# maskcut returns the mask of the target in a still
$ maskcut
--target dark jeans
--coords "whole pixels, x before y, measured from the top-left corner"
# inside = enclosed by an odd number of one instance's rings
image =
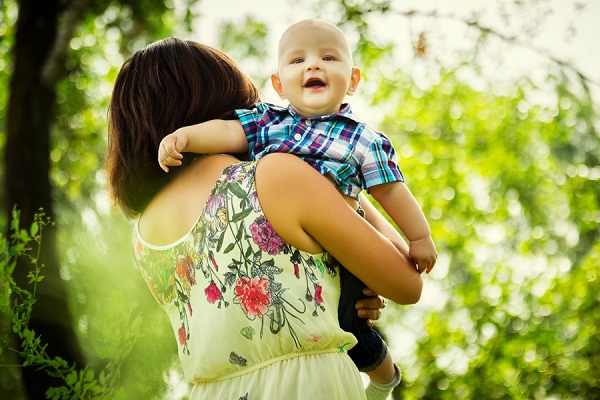
[[[338,313],[339,322],[342,329],[355,335],[358,341],[357,345],[347,352],[359,370],[363,372],[368,372],[373,370],[383,362],[387,352],[387,347],[380,335],[367,325],[365,319],[358,317],[355,305],[358,300],[366,297],[361,291],[366,287],[362,282],[345,268],[340,267],[341,291]]]

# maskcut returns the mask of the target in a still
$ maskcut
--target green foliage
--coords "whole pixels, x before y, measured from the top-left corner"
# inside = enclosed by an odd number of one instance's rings
[[[119,387],[121,365],[135,343],[135,333],[139,327],[139,317],[131,321],[131,309],[121,307],[121,315],[117,315],[118,327],[112,335],[117,341],[110,344],[109,349],[98,356],[110,360],[99,374],[88,367],[78,368],[75,364],[71,365],[59,356],[51,357],[46,351],[47,345],[40,334],[29,328],[31,313],[36,301],[36,288],[43,280],[42,270],[43,266],[38,263],[40,249],[42,245],[42,231],[51,221],[44,217],[43,212],[38,213],[29,230],[21,229],[19,222],[20,213],[14,208],[12,215],[10,236],[7,238],[0,234],[0,246],[2,253],[0,260],[0,310],[3,318],[11,322],[12,331],[20,342],[15,350],[9,347],[8,333],[0,337],[0,354],[9,351],[18,353],[22,362],[21,367],[42,369],[51,377],[57,378],[63,382],[63,386],[49,388],[45,395],[49,399],[113,399]],[[27,257],[34,269],[28,273],[30,290],[18,286],[12,277],[19,257]],[[9,365],[0,365],[0,368],[9,368]]]
[[[372,99],[372,112],[382,120],[377,127],[391,137],[396,146],[408,184],[430,221],[441,258],[431,275],[425,277],[425,291],[421,303],[413,307],[385,309],[392,353],[396,352],[395,342],[413,341],[409,351],[395,358],[405,374],[401,391],[405,399],[487,399],[600,398],[598,377],[594,369],[600,362],[599,334],[600,216],[600,149],[598,107],[584,78],[568,73],[559,65],[547,71],[547,87],[541,88],[525,77],[501,88],[482,82],[475,49],[464,55],[468,61],[446,70],[434,64],[420,66],[435,72],[429,87],[398,67],[393,42],[376,42],[370,32],[372,17],[389,11],[392,1],[320,1],[314,14],[337,18],[356,45],[356,60],[365,73],[357,97]],[[167,389],[164,376],[176,361],[176,348],[168,320],[156,304],[138,273],[132,266],[129,223],[107,212],[102,166],[106,134],[106,112],[113,81],[123,60],[132,52],[161,37],[177,35],[191,26],[193,2],[121,0],[109,2],[93,1],[69,46],[66,77],[57,88],[56,120],[52,130],[51,175],[58,207],[61,266],[71,290],[77,330],[89,362],[82,368],[46,356],[40,334],[26,327],[35,299],[35,292],[17,288],[11,278],[17,257],[31,257],[33,262],[45,220],[39,220],[27,230],[18,227],[18,218],[11,219],[12,236],[0,236],[0,321],[10,321],[19,335],[18,349],[12,349],[3,337],[1,351],[22,353],[29,368],[39,367],[61,378],[65,385],[49,390],[48,397],[161,398]],[[269,83],[264,63],[268,53],[269,26],[251,15],[239,23],[221,23],[221,46],[261,87]],[[16,4],[12,0],[0,1],[0,87],[8,87]],[[44,284],[40,265],[29,276],[34,288]],[[0,151],[5,144],[5,116],[0,112]],[[0,109],[6,109],[8,89],[0,91]],[[485,34],[478,45],[485,47]]]
[[[14,28],[12,22],[15,20],[17,11],[15,5],[10,2],[0,1],[0,95],[0,110],[6,110],[8,99],[8,89],[12,67],[12,58],[10,51],[13,41]],[[4,180],[4,150],[6,142],[6,122],[5,113],[0,111],[0,181]],[[6,218],[0,215],[0,231],[4,232],[6,229]],[[0,194],[0,204],[4,204],[4,195],[3,190]]]
[[[373,15],[383,15],[391,9],[390,0],[371,0],[358,2],[351,0],[343,0],[336,3],[340,15],[340,19],[339,23],[345,30],[349,30],[348,34],[353,31],[357,34],[356,47],[355,52],[359,59],[360,65],[367,71],[376,66],[382,55],[390,52],[393,48],[392,44],[383,45],[375,43],[371,38],[370,32],[369,17]]]
[[[440,264],[424,282],[433,288],[424,295],[436,297],[430,310],[404,310],[402,319],[425,311],[425,319],[418,333],[415,362],[405,367],[407,377],[403,394],[406,399],[431,398],[449,399],[466,398],[525,399],[555,397],[599,398],[600,381],[592,368],[598,361],[600,314],[599,243],[600,193],[597,189],[600,172],[598,160],[598,116],[588,93],[564,77],[557,79],[555,104],[537,106],[533,100],[536,89],[528,80],[519,81],[508,94],[496,94],[493,87],[480,92],[457,77],[464,76],[463,66],[456,70],[442,71],[438,83],[429,88],[421,88],[399,70],[396,75],[381,77],[373,103],[386,111],[381,127],[395,142],[408,183],[429,218],[441,258]],[[408,332],[415,329],[401,324]]]
[[[174,31],[189,29],[189,24],[182,24],[176,19],[173,3],[164,0],[140,1],[125,0],[118,2],[97,2],[86,14],[71,41],[65,67],[67,75],[57,86],[57,117],[53,126],[51,158],[52,162],[51,175],[56,191],[57,204],[61,207],[81,207],[97,195],[103,158],[106,147],[106,118],[110,94],[119,68],[126,57],[134,51],[158,39],[172,35]],[[186,18],[192,18],[189,9],[194,0],[186,0]]]
[[[131,248],[131,224],[116,213],[107,215],[87,207],[80,214],[72,216],[68,229],[63,229],[59,235],[60,247],[66,250],[63,260],[62,270],[72,289],[72,296],[77,300],[72,302],[71,307],[76,318],[76,329],[88,361],[88,366],[96,369],[100,368],[117,353],[124,352],[120,369],[120,382],[114,399],[144,399],[159,398],[167,388],[163,377],[177,362],[177,348],[168,318],[156,302],[139,272],[134,266]]]
[[[234,60],[238,62],[243,59],[247,64],[254,60],[253,64],[261,67],[269,52],[267,48],[267,40],[268,30],[266,25],[250,16],[247,16],[242,24],[228,22],[224,22],[219,29],[219,35],[220,39],[218,47]],[[258,71],[245,71],[255,84],[260,87],[266,85],[269,74],[265,74],[265,68],[258,68]],[[271,67],[272,72],[276,72],[276,64]]]

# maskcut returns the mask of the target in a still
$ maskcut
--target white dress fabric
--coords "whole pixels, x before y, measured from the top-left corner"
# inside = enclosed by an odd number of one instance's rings
[[[279,399],[344,400],[364,400],[365,394],[360,374],[346,353],[356,342],[354,336],[340,329],[337,318],[337,309],[340,292],[339,265],[328,253],[314,255],[298,250],[282,240],[273,229],[263,214],[254,184],[255,162],[240,162],[227,167],[215,185],[197,222],[190,232],[177,242],[167,246],[153,246],[142,239],[136,224],[134,237],[135,261],[154,296],[169,317],[177,340],[180,360],[187,380],[193,383],[190,395],[191,400],[275,400]]]

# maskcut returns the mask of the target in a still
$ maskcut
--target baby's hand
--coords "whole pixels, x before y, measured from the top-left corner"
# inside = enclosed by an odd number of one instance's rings
[[[424,271],[429,274],[435,265],[437,258],[437,252],[434,243],[430,236],[425,238],[416,240],[410,242],[409,255],[419,268],[420,273]]]
[[[188,138],[186,134],[180,130],[178,130],[173,133],[168,135],[163,138],[159,146],[158,159],[159,166],[166,172],[170,172],[168,166],[177,166],[181,165],[183,156],[181,153],[186,147],[188,143]]]

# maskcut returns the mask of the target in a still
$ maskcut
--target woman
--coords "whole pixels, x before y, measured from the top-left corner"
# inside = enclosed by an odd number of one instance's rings
[[[365,399],[360,375],[345,352],[356,342],[354,337],[340,329],[336,318],[339,295],[339,261],[376,292],[402,305],[417,302],[423,285],[419,274],[406,256],[352,210],[327,180],[294,155],[272,154],[255,163],[220,154],[201,156],[171,174],[164,174],[155,160],[161,139],[176,128],[216,118],[233,118],[232,109],[249,108],[259,100],[256,88],[227,56],[212,48],[188,41],[165,39],[137,52],[124,64],[116,80],[109,112],[108,178],[114,200],[130,217],[137,217],[135,228],[135,260],[155,297],[169,315],[179,346],[179,354],[186,377],[194,383],[190,399]],[[367,210],[376,225],[385,223],[371,206]]]

